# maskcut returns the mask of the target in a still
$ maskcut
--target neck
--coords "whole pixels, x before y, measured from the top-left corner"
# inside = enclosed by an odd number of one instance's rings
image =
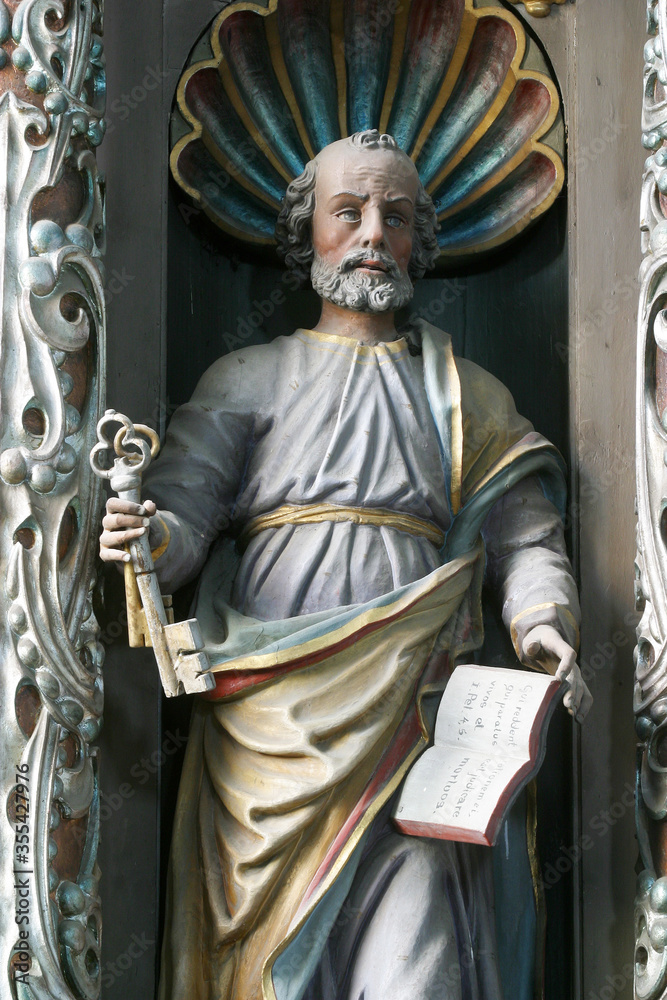
[[[369,313],[355,311],[338,306],[322,298],[322,309],[318,324],[314,327],[314,331],[351,338],[365,344],[371,344],[396,340],[398,336],[395,324],[395,312]]]

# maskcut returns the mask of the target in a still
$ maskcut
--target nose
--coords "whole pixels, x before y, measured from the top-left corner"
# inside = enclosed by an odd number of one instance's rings
[[[364,214],[361,236],[361,246],[377,249],[386,249],[385,236],[382,213],[377,209],[369,207]]]

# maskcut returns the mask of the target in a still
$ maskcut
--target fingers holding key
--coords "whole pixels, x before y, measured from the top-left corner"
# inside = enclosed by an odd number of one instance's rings
[[[103,561],[112,561],[129,562],[131,557],[129,553],[125,551],[125,545],[134,540],[144,535],[148,529],[144,527],[128,529],[123,531],[103,531],[100,537],[100,556]]]
[[[118,517],[151,518],[156,512],[156,506],[153,501],[147,500],[141,504],[115,497],[111,497],[107,500],[106,507],[106,517],[120,516]]]
[[[145,501],[142,505],[115,497],[111,497],[107,502],[105,515],[102,521],[103,531],[100,537],[100,556],[103,561],[124,563],[130,561],[130,556],[124,547],[130,542],[146,534],[149,528],[151,518],[156,512],[156,504],[151,501]]]

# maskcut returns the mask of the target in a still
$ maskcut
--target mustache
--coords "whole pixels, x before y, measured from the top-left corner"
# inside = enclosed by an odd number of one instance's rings
[[[399,279],[401,275],[399,268],[394,258],[390,254],[372,250],[364,250],[363,247],[349,251],[343,258],[337,268],[339,273],[344,274],[353,270],[359,265],[366,261],[381,264],[386,270],[387,275],[394,279]]]

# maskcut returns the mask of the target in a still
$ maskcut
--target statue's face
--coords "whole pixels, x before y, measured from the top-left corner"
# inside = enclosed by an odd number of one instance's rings
[[[417,172],[412,163],[402,153],[380,149],[358,149],[345,142],[337,142],[326,148],[319,154],[315,196],[316,205],[312,223],[314,258],[312,276],[313,286],[320,295],[346,308],[369,312],[395,310],[412,298],[412,285],[408,273],[413,241],[414,209],[419,183]]]

